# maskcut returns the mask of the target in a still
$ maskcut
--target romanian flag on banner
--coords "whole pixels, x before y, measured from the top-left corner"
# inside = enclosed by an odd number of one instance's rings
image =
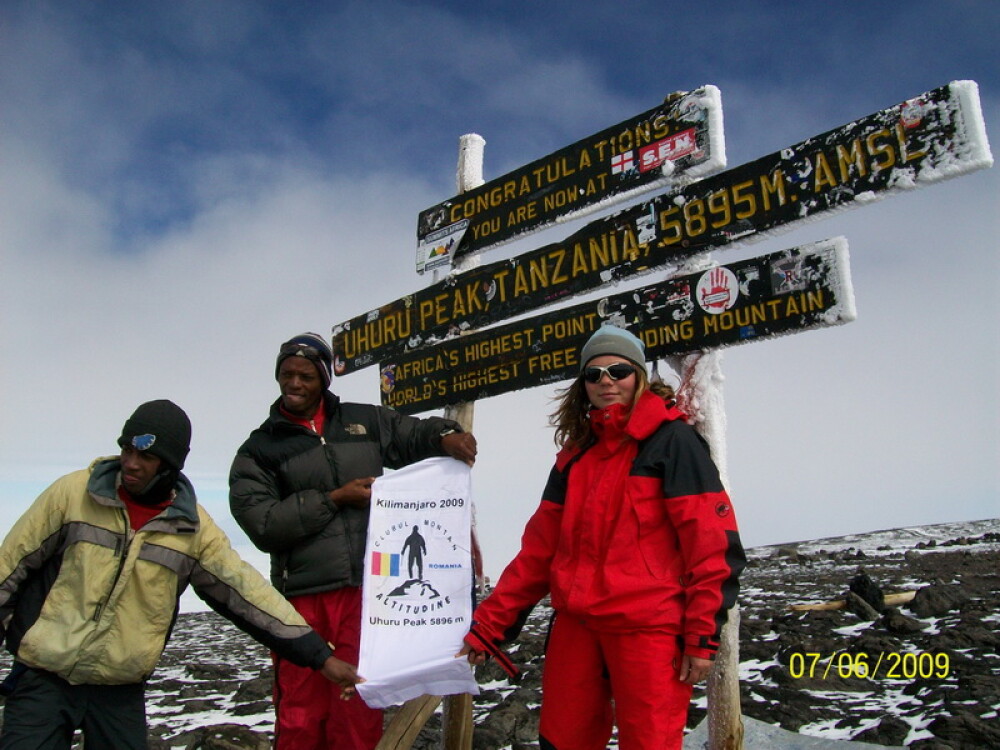
[[[381,576],[399,576],[399,571],[400,555],[387,553],[373,552],[371,564],[371,574]]]

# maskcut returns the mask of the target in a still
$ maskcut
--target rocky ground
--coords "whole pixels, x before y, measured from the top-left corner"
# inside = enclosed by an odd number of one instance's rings
[[[931,750],[964,750],[1000,747],[1000,520],[904,529],[751,550],[740,603],[740,677],[742,712],[748,716],[805,735]],[[267,652],[213,613],[184,614],[148,691],[152,749],[269,748],[273,715],[270,703],[270,667]],[[525,675],[513,686],[494,665],[487,664],[476,675],[483,693],[475,699],[475,749],[536,747],[542,641],[550,612],[539,606],[511,653]],[[414,747],[439,747],[441,722],[433,716]],[[706,697],[698,690],[689,715],[688,727],[695,727],[706,715]],[[791,610],[790,605],[846,600],[843,609]],[[904,591],[917,592],[910,602],[886,607],[884,596]]]
[[[1000,748],[1000,655],[1000,520],[980,523],[920,528],[755,550],[744,581],[740,643],[742,711],[747,715],[804,734],[929,750]],[[845,609],[790,611],[787,605],[845,598]],[[911,602],[888,607],[878,601],[883,594],[916,591]]]

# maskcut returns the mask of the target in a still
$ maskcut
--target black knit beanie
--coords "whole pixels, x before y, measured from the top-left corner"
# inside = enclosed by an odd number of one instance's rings
[[[331,382],[332,354],[331,348],[319,334],[308,332],[298,335],[282,344],[277,357],[275,369],[275,378],[277,379],[281,364],[286,358],[293,356],[301,356],[312,362],[316,367],[323,382],[324,388],[329,388]]]
[[[170,467],[179,471],[183,466],[190,448],[191,432],[191,423],[185,412],[170,400],[154,400],[140,405],[125,423],[117,444],[121,447],[128,445],[151,454],[159,458]]]

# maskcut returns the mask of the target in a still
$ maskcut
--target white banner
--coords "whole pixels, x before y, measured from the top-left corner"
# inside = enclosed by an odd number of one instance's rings
[[[370,707],[383,708],[423,695],[479,694],[470,664],[463,658],[455,658],[471,625],[473,572],[471,549],[471,483],[469,466],[449,457],[428,459],[378,478],[373,485],[363,588],[363,613],[358,673],[367,681],[357,686],[360,695]]]

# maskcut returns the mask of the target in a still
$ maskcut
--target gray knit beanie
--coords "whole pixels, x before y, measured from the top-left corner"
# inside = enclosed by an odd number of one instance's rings
[[[581,373],[592,358],[604,355],[616,355],[624,358],[641,368],[645,368],[645,348],[643,342],[629,331],[610,324],[606,324],[597,330],[590,338],[581,350]]]

